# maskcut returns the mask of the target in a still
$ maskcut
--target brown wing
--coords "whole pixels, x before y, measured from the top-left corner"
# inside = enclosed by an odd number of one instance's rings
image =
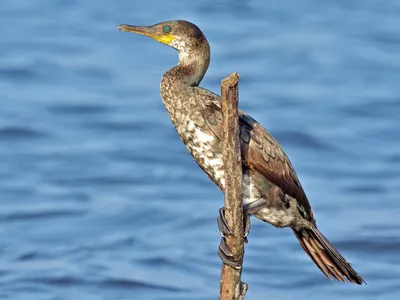
[[[268,180],[280,187],[286,194],[294,198],[298,201],[300,210],[306,218],[312,220],[314,219],[311,207],[294,169],[289,159],[278,142],[273,138],[271,134],[256,121],[245,113],[239,110],[239,122],[240,130],[241,148],[243,163],[247,167],[260,173],[265,176]],[[210,128],[219,139],[222,139],[222,114],[220,106],[220,97],[206,90],[198,89],[197,91],[201,93],[202,112],[205,119]]]

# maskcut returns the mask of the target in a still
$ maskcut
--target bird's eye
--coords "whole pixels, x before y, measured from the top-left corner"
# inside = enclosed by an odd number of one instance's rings
[[[165,33],[169,33],[171,30],[172,29],[170,25],[164,25],[163,30]]]

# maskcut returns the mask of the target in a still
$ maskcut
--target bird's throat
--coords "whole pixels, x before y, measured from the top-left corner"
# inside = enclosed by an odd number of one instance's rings
[[[176,68],[181,74],[181,78],[185,84],[192,86],[198,86],[205,75],[207,71],[209,65],[210,59],[210,51],[208,43],[200,47],[193,49],[189,48],[185,48],[179,51],[179,63]]]

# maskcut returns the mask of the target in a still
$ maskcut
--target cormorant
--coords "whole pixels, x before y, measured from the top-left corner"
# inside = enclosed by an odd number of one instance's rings
[[[243,196],[244,212],[280,228],[290,227],[299,241],[304,250],[325,275],[330,279],[335,278],[341,281],[347,280],[360,285],[365,282],[318,229],[310,204],[293,167],[289,159],[279,144],[266,129],[243,111],[239,111],[240,138],[243,170]],[[210,60],[210,47],[206,38],[197,26],[189,22],[180,20],[163,22],[150,26],[119,25],[118,30],[145,35],[176,49],[179,54],[179,63],[164,74],[161,83],[161,97],[172,122],[183,142],[200,167],[223,192],[224,190],[224,173],[222,143],[222,126],[221,97],[199,86],[207,70]],[[225,248],[220,246],[219,253],[224,263],[236,266],[235,262],[230,260]],[[224,226],[223,210],[220,217],[220,230],[225,233],[230,230]]]

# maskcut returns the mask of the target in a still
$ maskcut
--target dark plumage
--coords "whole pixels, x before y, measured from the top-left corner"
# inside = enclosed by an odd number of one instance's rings
[[[245,209],[254,216],[277,227],[291,227],[304,250],[327,277],[362,285],[363,280],[350,265],[318,230],[310,204],[291,163],[279,144],[259,123],[243,112],[239,111],[240,138],[243,167],[243,200]],[[176,49],[179,54],[179,64],[166,72],[161,80],[161,96],[171,120],[183,142],[199,165],[223,192],[224,190],[224,171],[222,157],[222,116],[219,96],[198,86],[208,68],[210,57],[210,49],[206,38],[197,26],[185,21],[169,21],[146,27],[120,25],[118,29],[149,36]]]

